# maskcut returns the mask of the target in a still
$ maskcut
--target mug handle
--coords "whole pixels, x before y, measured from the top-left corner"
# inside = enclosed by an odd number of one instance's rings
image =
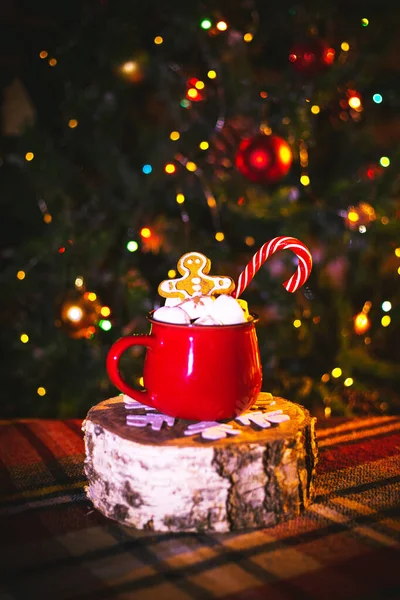
[[[106,367],[111,382],[121,391],[130,397],[139,402],[149,406],[155,408],[153,403],[147,390],[138,390],[131,387],[125,382],[121,376],[119,369],[119,362],[122,355],[129,347],[140,345],[149,348],[153,348],[155,343],[155,338],[150,334],[143,334],[139,335],[127,336],[121,338],[114,343],[107,354]]]

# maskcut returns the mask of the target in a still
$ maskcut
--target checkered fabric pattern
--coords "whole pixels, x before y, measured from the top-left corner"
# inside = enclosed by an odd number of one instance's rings
[[[339,600],[378,600],[400,598],[399,512],[400,496],[400,417],[377,417],[320,424],[318,430],[320,452],[316,501],[303,515],[272,528],[228,534],[193,533],[159,534],[128,529],[102,517],[88,502],[84,494],[85,479],[83,471],[84,448],[80,420],[23,420],[2,422],[0,432],[0,600],[70,599],[197,600],[216,598],[227,600]]]

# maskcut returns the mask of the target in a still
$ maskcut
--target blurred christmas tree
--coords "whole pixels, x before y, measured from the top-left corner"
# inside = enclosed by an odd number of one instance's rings
[[[2,363],[3,415],[83,416],[89,406],[115,392],[105,373],[105,357],[110,344],[121,335],[148,331],[145,314],[159,304],[158,282],[174,275],[178,258],[189,250],[199,250],[211,258],[212,272],[237,277],[259,246],[277,235],[297,236],[313,251],[314,269],[306,289],[290,295],[280,285],[295,269],[292,252],[280,252],[266,262],[243,296],[260,316],[258,330],[264,375],[264,389],[305,404],[317,414],[395,412],[399,406],[399,304],[400,244],[396,220],[399,209],[399,109],[397,5],[373,2],[282,2],[276,6],[251,0],[212,3],[108,1],[48,8],[41,2],[28,17],[1,15],[9,36],[2,42],[2,56],[14,50],[21,60],[7,60],[2,85],[2,281],[3,344],[7,351]],[[143,355],[130,355],[130,381],[139,386]]]

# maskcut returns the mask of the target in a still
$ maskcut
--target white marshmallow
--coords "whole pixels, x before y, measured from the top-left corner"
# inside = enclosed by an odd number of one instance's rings
[[[173,324],[190,324],[190,319],[186,312],[177,306],[171,307],[164,306],[154,311],[153,316],[154,319],[160,321]]]
[[[226,325],[237,324],[246,322],[246,317],[241,307],[234,297],[223,294],[217,297],[213,304],[210,312],[210,316]]]
[[[194,323],[196,325],[203,326],[207,326],[218,325],[218,326],[222,325],[222,322],[209,315],[205,315],[197,319]]]
[[[189,300],[186,300],[180,304],[180,308],[186,312],[189,315],[190,319],[195,319],[200,318],[209,314],[213,306],[214,300],[211,296],[199,296],[201,297],[196,297]]]
[[[179,305],[182,303],[182,299],[180,298],[173,298],[167,297],[165,300],[165,305],[163,306],[170,307],[174,307]]]

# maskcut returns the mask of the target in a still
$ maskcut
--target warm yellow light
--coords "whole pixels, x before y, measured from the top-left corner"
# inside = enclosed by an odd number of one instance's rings
[[[290,147],[286,145],[282,144],[279,148],[278,152],[279,156],[280,159],[283,164],[286,165],[290,164],[292,159],[292,153]]]
[[[20,341],[25,344],[29,341],[29,336],[27,334],[23,333],[20,337]]]
[[[140,234],[143,238],[147,239],[151,237],[151,230],[149,228],[145,227],[141,229]]]
[[[244,41],[246,42],[250,42],[252,41],[254,36],[253,35],[253,34],[249,32],[245,34],[244,35]]]
[[[168,272],[168,277],[170,278],[174,278],[176,275],[176,271],[174,269],[170,269]]]
[[[17,273],[17,279],[21,280],[22,281],[24,279],[26,275],[25,271],[21,270],[20,269]]]
[[[272,133],[272,129],[268,126],[262,126],[262,133],[266,135],[271,135]]]
[[[348,102],[349,106],[355,110],[359,109],[361,106],[361,101],[359,97],[357,96],[353,96],[349,98]]]
[[[98,298],[97,297],[96,293],[92,292],[89,292],[87,295],[88,300],[90,301],[94,301]]]
[[[310,183],[310,177],[309,179],[308,175],[302,175],[300,178],[300,183],[304,186],[308,186]]]
[[[372,302],[368,301],[367,300],[364,304],[362,311],[363,313],[367,314],[371,308],[372,306]]]
[[[121,71],[126,74],[130,74],[136,71],[138,67],[138,63],[134,61],[126,61],[121,67]]]
[[[203,150],[207,150],[209,147],[209,143],[206,141],[202,141],[199,145],[200,149]]]
[[[172,131],[170,134],[170,139],[173,141],[177,141],[180,137],[180,133],[177,131]]]
[[[139,383],[139,385],[143,387],[144,385],[144,378],[142,377],[140,377],[138,381]]]
[[[311,110],[312,114],[319,114],[320,112],[320,107],[317,105],[313,105],[310,110]]]
[[[346,378],[344,382],[344,386],[349,387],[352,385],[353,385],[354,381],[351,377],[347,377],[349,378]]]
[[[342,371],[341,368],[337,367],[333,369],[331,373],[334,378],[338,378],[342,375]]]
[[[76,128],[78,125],[78,121],[75,119],[70,119],[68,123],[69,128],[74,129],[72,128]]]
[[[48,52],[44,50],[42,51],[41,51],[39,55],[41,59],[45,59],[48,55]]]
[[[344,41],[341,45],[341,49],[345,52],[349,51],[350,47],[351,46],[347,43],[349,42]]]
[[[167,174],[171,174],[175,173],[176,169],[175,165],[171,163],[167,163],[169,164],[165,165],[165,169],[164,169]]]
[[[384,156],[380,158],[380,162],[379,160],[381,166],[386,168],[387,167],[390,165],[390,159],[387,157]]]
[[[301,320],[297,319],[293,321],[293,326],[296,328],[300,328],[302,324]]]
[[[331,411],[332,413],[331,407],[327,406],[324,409],[324,414],[325,418],[329,418],[331,415]]]
[[[327,383],[330,379],[330,375],[327,373],[326,373],[322,375],[321,380],[323,383]]]
[[[188,161],[186,165],[186,169],[191,172],[193,172],[197,170],[197,166],[194,162],[190,161]]]
[[[183,193],[178,193],[176,196],[176,202],[179,204],[183,204],[185,201],[185,197]]]
[[[78,306],[70,306],[66,312],[67,318],[71,321],[75,323],[79,322],[82,318],[83,317],[83,313],[82,309]]]
[[[34,153],[32,152],[27,152],[25,156],[25,158],[28,162],[32,161],[34,157]]]
[[[207,203],[210,209],[211,208],[215,208],[216,206],[216,201],[214,197],[212,196],[208,196],[207,199]]]
[[[255,239],[253,237],[249,236],[248,235],[245,239],[245,241],[246,245],[251,246],[253,246],[255,243]]]
[[[388,315],[382,316],[381,323],[383,327],[387,327],[391,322],[391,317]]]
[[[162,44],[164,40],[163,39],[161,36],[157,36],[154,38],[154,42],[157,46],[158,45]]]
[[[43,217],[43,219],[46,224],[50,224],[52,221],[52,217],[50,213],[46,213]]]
[[[400,247],[399,247],[395,249],[395,255],[398,257],[400,257]]]
[[[79,288],[83,286],[84,282],[84,279],[82,277],[78,276],[75,280],[75,286]]]
[[[381,223],[385,225],[389,223],[389,218],[387,216],[383,216],[381,219]]]
[[[37,394],[40,396],[44,396],[46,393],[46,389],[43,387],[38,387],[37,390]]]
[[[54,58],[53,58],[48,61],[50,66],[52,67],[56,65],[57,64],[57,60]]]
[[[188,97],[193,99],[198,97],[198,91],[194,88],[190,88],[189,90],[188,88],[187,95]]]
[[[220,21],[216,24],[216,28],[220,31],[226,31],[228,27],[227,23],[224,21]]]
[[[359,215],[356,211],[352,210],[351,209],[348,213],[347,217],[350,222],[355,223],[359,221]]]
[[[106,317],[110,316],[111,312],[111,309],[107,306],[103,306],[100,311],[100,314],[104,317]]]
[[[207,74],[208,78],[211,79],[215,79],[217,76],[217,74],[215,70],[209,70]]]
[[[195,87],[199,90],[200,90],[204,89],[205,85],[205,83],[203,81],[199,80],[195,83]]]
[[[370,326],[370,320],[368,316],[364,313],[362,312],[358,314],[357,314],[354,319],[354,329],[357,334],[360,335],[364,334],[369,328]]]
[[[222,242],[223,241],[225,237],[223,232],[217,232],[215,235],[215,239],[220,242]]]

